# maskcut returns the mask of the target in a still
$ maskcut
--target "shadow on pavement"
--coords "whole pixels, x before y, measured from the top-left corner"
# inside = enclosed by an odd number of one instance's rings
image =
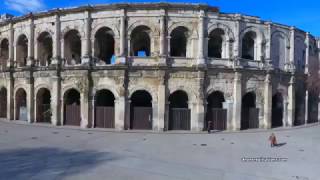
[[[96,167],[100,164],[120,159],[113,154],[107,152],[85,151],[70,151],[62,149],[52,148],[32,148],[28,149],[16,149],[4,151],[0,151],[0,179],[16,179],[61,179],[68,176],[80,173],[87,171]]]
[[[278,147],[281,147],[287,144],[288,143],[279,143],[274,146]]]

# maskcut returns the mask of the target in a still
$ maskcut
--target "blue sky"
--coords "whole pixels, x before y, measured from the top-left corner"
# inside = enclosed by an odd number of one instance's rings
[[[259,16],[264,20],[269,20],[283,24],[295,26],[311,33],[316,36],[320,36],[320,0],[303,0],[305,1],[297,0],[197,0],[159,0],[162,2],[175,2],[198,3],[206,3],[214,6],[218,6],[222,12],[240,13],[250,15]],[[142,0],[129,1],[119,0],[0,0],[0,14],[9,13],[16,15],[20,15],[32,11],[36,11],[56,8],[69,7],[88,4],[98,4],[122,2],[160,2],[155,0],[142,1]]]

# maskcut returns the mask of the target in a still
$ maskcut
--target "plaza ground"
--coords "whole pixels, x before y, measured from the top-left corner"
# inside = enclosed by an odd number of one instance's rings
[[[232,133],[197,134],[180,132],[176,133],[128,132],[108,132],[104,130],[86,130],[70,127],[53,127],[49,125],[28,124],[0,121],[0,179],[28,180],[33,179],[77,179],[144,180],[213,180],[296,180],[318,180],[320,176],[320,128],[317,124],[290,129],[264,130],[255,130]],[[286,158],[281,162],[244,162],[241,158],[256,158],[258,157]],[[271,148],[268,142],[268,137],[271,132],[275,132],[281,147]]]

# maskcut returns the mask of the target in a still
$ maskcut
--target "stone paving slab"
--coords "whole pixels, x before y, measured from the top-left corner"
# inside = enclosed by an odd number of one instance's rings
[[[233,180],[320,180],[320,126],[311,126],[292,129],[275,130],[279,143],[283,143],[282,147],[270,148],[267,140],[271,131],[236,133],[201,134],[175,133],[160,133],[138,132],[131,133],[113,132],[108,132],[101,130],[80,130],[76,128],[58,128],[50,126],[19,124],[0,121],[0,179],[12,179],[16,180],[35,179],[81,179],[142,180],[194,180],[198,179]],[[286,158],[286,162],[242,162],[243,157],[253,158],[258,157]]]

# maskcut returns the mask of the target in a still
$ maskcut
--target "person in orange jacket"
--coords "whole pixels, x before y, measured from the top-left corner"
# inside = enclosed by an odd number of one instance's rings
[[[276,137],[274,133],[272,133],[269,138],[270,143],[271,147],[273,147],[277,145],[277,142]]]

